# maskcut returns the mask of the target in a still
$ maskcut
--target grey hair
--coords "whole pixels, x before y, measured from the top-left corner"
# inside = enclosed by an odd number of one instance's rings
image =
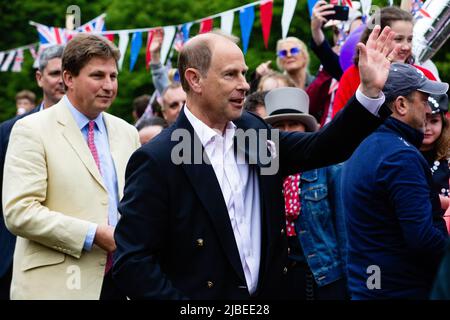
[[[55,45],[47,48],[43,50],[39,58],[39,69],[41,72],[45,69],[48,64],[49,60],[56,58],[62,58],[64,49],[64,46],[60,45]]]

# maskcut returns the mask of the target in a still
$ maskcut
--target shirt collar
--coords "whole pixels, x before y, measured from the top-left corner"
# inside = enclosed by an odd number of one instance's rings
[[[236,128],[237,128],[235,124],[231,121],[228,122],[225,131],[224,135],[216,129],[214,129],[208,126],[194,115],[189,109],[186,105],[183,109],[188,120],[193,127],[195,132],[198,136],[203,146],[205,146],[211,141],[213,137],[220,137],[224,138],[227,144],[232,143]]]
[[[74,118],[80,130],[81,130],[87,125],[90,120],[89,118],[88,118],[82,113],[75,108],[66,95],[63,96],[64,101],[68,107]],[[97,129],[102,133],[104,132],[105,128],[105,127],[102,114],[101,112],[94,120],[96,124]]]

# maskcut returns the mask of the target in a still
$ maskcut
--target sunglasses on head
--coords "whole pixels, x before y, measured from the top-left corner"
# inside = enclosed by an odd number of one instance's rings
[[[301,52],[300,48],[296,47],[292,47],[289,51],[291,56],[295,56],[297,55]],[[278,53],[277,52],[279,58],[286,58],[288,54],[288,50],[284,49],[283,50],[279,50]]]

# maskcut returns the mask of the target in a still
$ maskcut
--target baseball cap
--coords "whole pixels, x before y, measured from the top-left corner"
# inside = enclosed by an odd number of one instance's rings
[[[430,80],[424,75],[422,71],[409,64],[403,63],[392,63],[390,67],[388,78],[384,86],[383,91],[386,98],[386,103],[394,100],[399,96],[406,96],[415,90],[434,95],[438,95],[445,94],[448,90],[449,85],[447,83]]]

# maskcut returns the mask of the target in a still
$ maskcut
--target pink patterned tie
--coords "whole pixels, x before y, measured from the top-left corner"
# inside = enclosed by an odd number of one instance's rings
[[[91,120],[88,124],[88,146],[91,152],[96,164],[101,175],[102,173],[99,158],[96,146],[95,147],[94,134],[95,121]],[[107,274],[111,268],[113,263],[113,258],[111,253],[107,253],[107,258],[105,270],[105,274]]]
[[[284,181],[283,186],[284,195],[285,201],[286,229],[288,237],[296,235],[295,226],[295,221],[298,217],[300,213],[301,207],[300,194],[299,196],[300,190],[299,185],[301,176],[299,172],[298,174],[288,176]]]
[[[95,145],[94,137],[94,133],[95,121],[91,120],[88,124],[88,146],[92,154],[100,174],[102,174],[100,166],[100,163],[98,154],[97,149]]]

